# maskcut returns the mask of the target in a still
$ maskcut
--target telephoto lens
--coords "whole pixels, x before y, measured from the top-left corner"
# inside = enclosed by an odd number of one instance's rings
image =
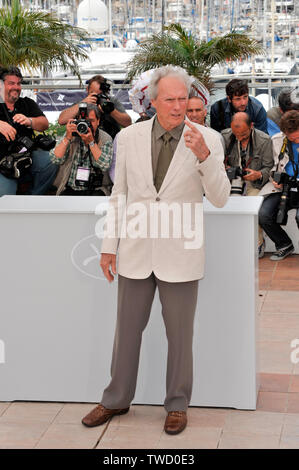
[[[285,225],[287,224],[288,214],[287,205],[288,207],[289,193],[291,185],[289,183],[285,183],[282,191],[280,203],[278,209],[277,215],[276,222],[281,225]]]

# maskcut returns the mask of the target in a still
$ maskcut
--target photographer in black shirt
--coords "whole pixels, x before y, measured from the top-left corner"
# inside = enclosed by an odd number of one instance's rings
[[[113,139],[122,127],[128,127],[131,123],[131,118],[120,101],[116,98],[110,95],[110,86],[106,79],[100,75],[96,75],[89,80],[87,90],[88,96],[81,101],[84,102],[97,105],[102,114],[101,119],[101,128],[110,135]],[[64,125],[71,119],[74,119],[78,113],[79,109],[77,103],[61,112],[58,120],[59,124]]]
[[[18,183],[22,181],[22,177],[20,178],[7,171],[5,166],[7,157],[12,158],[12,155],[27,155],[28,167],[28,173],[32,179],[32,187],[31,194],[37,195],[45,193],[51,185],[57,171],[57,167],[51,162],[49,152],[36,147],[34,144],[34,130],[42,132],[48,128],[48,120],[34,101],[28,97],[20,98],[21,91],[22,75],[20,71],[17,67],[11,67],[9,68],[0,70],[0,79],[3,80],[4,88],[4,103],[0,103],[0,161],[3,163],[0,166],[0,196],[12,194],[16,194]]]

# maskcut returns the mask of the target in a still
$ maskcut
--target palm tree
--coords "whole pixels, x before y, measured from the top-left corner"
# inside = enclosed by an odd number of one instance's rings
[[[180,24],[175,23],[170,25],[161,33],[153,35],[139,45],[139,49],[132,59],[128,62],[128,79],[131,80],[136,76],[147,70],[169,64],[182,67],[191,75],[195,77],[199,80],[211,91],[213,84],[211,74],[211,70],[214,65],[224,63],[227,59],[234,60],[242,58],[246,58],[252,54],[262,53],[263,50],[256,40],[250,38],[244,34],[231,32],[221,37],[216,37],[208,42],[204,41],[198,41],[192,36],[186,33]]]
[[[84,59],[88,56],[83,49],[79,47],[79,40],[85,38],[85,33],[81,29],[74,27],[62,22],[57,18],[51,14],[43,12],[32,12],[22,7],[19,0],[12,0],[10,6],[6,6],[0,9],[0,65],[4,67],[11,65],[22,67],[29,69],[41,69],[45,74],[50,70],[54,68],[59,67],[65,70],[70,69],[73,74],[79,75],[79,71],[77,65],[77,60]]]

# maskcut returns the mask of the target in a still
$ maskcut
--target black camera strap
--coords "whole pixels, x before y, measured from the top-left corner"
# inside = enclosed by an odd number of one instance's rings
[[[231,135],[230,143],[229,144],[226,154],[225,163],[227,164],[229,156],[235,144],[240,145],[241,166],[244,168],[250,164],[253,158],[253,141],[252,132],[251,130],[249,141],[249,147],[248,151],[249,155],[249,158],[247,162],[246,161],[247,149],[246,151],[242,149],[241,145],[237,140],[234,134]]]
[[[85,146],[81,138],[79,143],[80,147],[80,153],[79,166],[84,165],[84,163],[87,157],[89,159],[90,167],[96,171],[100,171],[101,172],[100,168],[96,167],[93,163],[93,161],[90,148],[88,145],[86,153],[85,150]],[[99,130],[98,127],[94,136],[94,140],[98,143],[99,137]]]

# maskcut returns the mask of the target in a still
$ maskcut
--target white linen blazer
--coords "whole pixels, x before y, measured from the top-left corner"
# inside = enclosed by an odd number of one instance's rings
[[[200,130],[210,151],[208,158],[201,164],[191,150],[186,147],[183,134],[189,128],[185,127],[159,192],[157,193],[153,180],[151,145],[151,134],[154,117],[153,119],[132,125],[124,129],[118,134],[115,178],[113,190],[110,198],[106,222],[106,233],[102,243],[101,253],[118,253],[118,273],[123,276],[135,279],[144,279],[150,276],[152,272],[161,280],[171,282],[185,282],[202,278],[204,273],[204,243],[190,250],[190,235],[183,230],[190,219],[183,217],[185,207],[193,214],[190,226],[194,230],[203,232],[202,207],[203,193],[215,207],[223,207],[229,196],[231,187],[223,163],[224,155],[221,140],[213,131],[206,127],[192,123]],[[148,236],[153,224],[152,214],[158,212],[163,207],[176,210],[176,216],[181,212],[181,217],[170,216],[170,229],[168,238],[154,230],[154,235]],[[147,236],[136,236],[136,230],[142,226],[147,232]],[[181,237],[171,231],[177,229],[180,223]],[[133,233],[132,229],[132,219],[127,218],[128,213],[133,214]],[[121,236],[119,230],[121,226],[123,230]]]

